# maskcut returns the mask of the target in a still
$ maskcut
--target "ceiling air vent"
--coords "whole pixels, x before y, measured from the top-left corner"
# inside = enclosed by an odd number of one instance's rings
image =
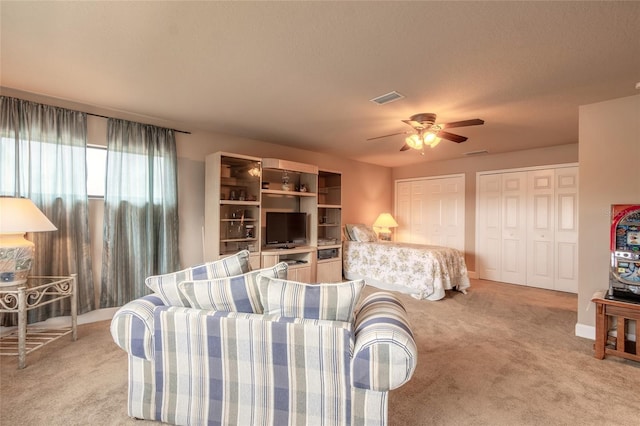
[[[393,91],[386,94],[377,97],[370,100],[370,101],[375,103],[379,105],[382,105],[393,102],[397,100],[403,99],[405,96],[395,91]]]
[[[479,150],[475,151],[472,151],[463,153],[463,155],[468,156],[474,156],[479,155],[488,154],[488,151],[486,150]]]

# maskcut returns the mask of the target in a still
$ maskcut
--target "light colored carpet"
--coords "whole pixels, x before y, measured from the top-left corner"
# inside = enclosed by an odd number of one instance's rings
[[[601,361],[593,358],[593,342],[573,336],[576,319],[576,295],[485,281],[473,280],[468,295],[449,291],[446,298],[436,302],[420,301],[401,295],[409,312],[419,350],[418,368],[411,382],[389,394],[389,425],[640,425],[640,405],[638,401],[638,385],[640,381],[640,363],[609,357]],[[108,330],[109,321],[80,325],[78,342],[72,342],[68,336],[29,355],[25,370],[18,370],[15,357],[0,357],[0,425],[143,425],[155,422],[130,420],[126,415],[127,373],[127,355],[113,343]]]

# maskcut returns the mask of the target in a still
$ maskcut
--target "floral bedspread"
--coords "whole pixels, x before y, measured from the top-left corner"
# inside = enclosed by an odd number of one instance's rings
[[[382,241],[372,242],[343,241],[343,266],[344,274],[347,279],[364,279],[367,284],[388,289],[394,289],[408,293],[419,299],[439,300],[445,296],[445,290],[456,289],[464,293],[470,286],[468,275],[463,253],[456,249],[446,247]]]

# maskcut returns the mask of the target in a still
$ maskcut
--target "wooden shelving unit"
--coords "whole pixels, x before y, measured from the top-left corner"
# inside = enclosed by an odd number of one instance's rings
[[[317,243],[318,250],[317,269],[317,282],[338,282],[342,280],[342,244],[341,239],[342,225],[341,216],[342,212],[341,201],[341,173],[336,171],[320,170],[318,177],[318,197],[317,214],[318,218]]]
[[[342,280],[341,215],[341,173],[336,171],[320,170],[314,165],[272,158],[261,158],[222,152],[217,152],[206,157],[205,206],[205,227],[203,238],[205,261],[216,260],[247,248],[251,254],[251,267],[255,269],[272,266],[282,261],[289,263],[289,279],[305,282],[337,282]],[[275,249],[266,245],[265,236],[266,213],[271,211],[280,212],[304,212],[307,216],[307,241],[292,249]]]
[[[260,268],[260,242],[261,180],[261,158],[221,152],[217,152],[206,157],[205,200],[205,225],[203,246],[205,261],[217,260],[245,249],[251,252],[251,268]]]

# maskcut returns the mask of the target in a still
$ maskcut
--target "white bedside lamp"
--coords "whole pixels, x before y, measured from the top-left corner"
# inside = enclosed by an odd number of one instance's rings
[[[376,220],[373,225],[373,227],[378,229],[379,238],[382,240],[391,241],[391,228],[398,227],[398,224],[395,220],[390,213],[381,213]]]
[[[25,232],[36,232],[53,231],[57,229],[37,207],[30,199],[14,197],[0,197],[0,287],[18,285],[26,282],[31,268],[35,247],[34,243],[24,238]]]

